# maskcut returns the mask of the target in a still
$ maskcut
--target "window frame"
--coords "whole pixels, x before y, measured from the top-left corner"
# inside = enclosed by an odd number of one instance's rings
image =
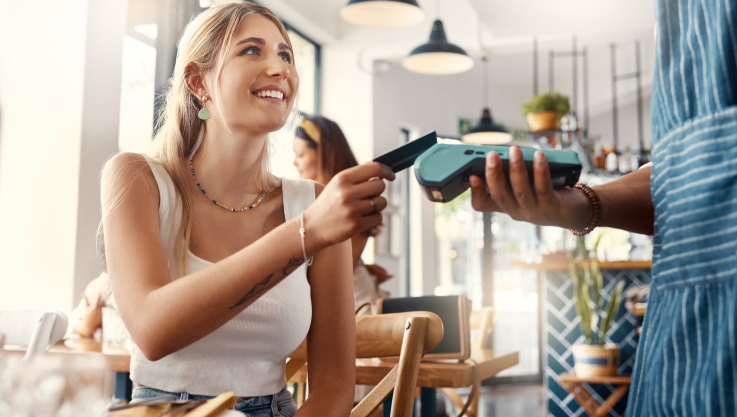
[[[313,45],[315,49],[315,81],[314,79],[315,87],[315,95],[314,104],[315,114],[321,114],[321,98],[322,94],[321,85],[321,75],[322,71],[321,64],[321,45],[304,33],[280,18],[281,21],[287,31],[293,31]]]

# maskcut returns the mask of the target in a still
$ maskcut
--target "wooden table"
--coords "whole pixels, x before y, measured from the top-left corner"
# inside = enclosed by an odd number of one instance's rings
[[[511,261],[510,265],[513,267],[543,271],[569,271],[569,264],[567,260],[562,260],[560,261],[551,261],[539,263],[528,263],[520,261]],[[651,269],[652,261],[618,261],[614,262],[599,262],[599,269],[612,269],[616,270],[625,269]]]
[[[133,386],[129,376],[131,356],[129,352],[124,350],[103,351],[102,342],[91,339],[79,338],[81,339],[69,339],[58,343],[51,347],[45,355],[72,359],[76,358],[93,359],[99,358],[103,359],[107,369],[105,370],[115,372],[115,381],[114,396],[117,398],[130,400]],[[26,346],[6,345],[3,350],[6,355],[11,356],[20,356],[25,355],[26,350]]]
[[[465,362],[461,363],[448,361],[449,362],[423,362],[420,367],[416,386],[421,388],[421,417],[431,416],[435,417],[436,412],[435,395],[435,388],[464,388],[473,385],[473,365]],[[519,363],[519,352],[502,353],[487,349],[473,350],[470,358],[476,361],[480,380],[485,380]],[[374,360],[365,360],[356,367],[356,384],[369,385],[377,385],[397,363]],[[289,382],[305,383],[307,379],[306,366],[291,377]],[[384,409],[386,414],[391,408],[385,404]]]
[[[562,386],[567,389],[590,416],[595,417],[606,417],[611,409],[628,390],[630,385],[631,380],[631,376],[611,376],[581,377],[571,374],[564,373],[558,377]],[[598,403],[583,385],[583,383],[596,384],[611,384],[619,387],[602,403]]]
[[[422,416],[435,416],[435,388],[464,388],[473,385],[472,365],[468,363],[448,362],[425,362],[421,364],[417,382],[417,386],[422,388],[421,400],[423,404]],[[91,356],[104,358],[108,371],[116,372],[115,398],[130,399],[132,384],[129,377],[130,365],[130,354],[126,352],[103,352],[102,343],[89,339],[71,339],[53,346],[46,354],[72,358],[83,356],[87,358]],[[503,353],[485,349],[472,351],[471,359],[476,361],[481,381],[490,377],[519,363],[519,352]],[[356,368],[356,384],[377,385],[395,365],[395,363],[372,360],[366,360]],[[27,347],[7,345],[4,349],[7,355],[24,355]],[[292,377],[289,382],[307,382],[306,366]]]
[[[119,372],[130,372],[130,353],[123,350],[110,351],[103,352],[102,342],[96,341],[93,339],[69,339],[58,343],[50,348],[46,355],[57,356],[72,358],[79,357],[90,358],[92,357],[104,359],[108,371]],[[10,356],[15,355],[25,355],[26,350],[26,346],[5,345],[4,352]]]

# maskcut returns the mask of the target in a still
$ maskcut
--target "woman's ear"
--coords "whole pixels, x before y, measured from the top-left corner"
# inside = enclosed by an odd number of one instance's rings
[[[198,66],[193,63],[189,63],[185,68],[185,81],[188,88],[195,96],[199,98],[208,95],[208,91],[205,85],[205,81],[203,72]]]

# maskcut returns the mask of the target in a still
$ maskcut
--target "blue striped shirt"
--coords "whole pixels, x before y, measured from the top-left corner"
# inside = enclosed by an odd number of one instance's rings
[[[641,339],[638,347],[627,411],[628,416],[737,416],[737,209],[737,30],[737,0],[657,0],[656,62],[652,93],[653,165],[651,173],[651,190],[655,211],[655,226],[652,288]]]

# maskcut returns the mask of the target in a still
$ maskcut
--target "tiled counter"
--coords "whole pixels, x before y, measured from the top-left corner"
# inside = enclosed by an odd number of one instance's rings
[[[573,373],[573,359],[570,347],[574,344],[583,340],[574,305],[572,288],[573,282],[569,275],[567,262],[536,264],[513,263],[513,266],[538,270],[543,283],[544,326],[543,330],[544,362],[544,380],[548,402],[548,415],[556,417],[579,416],[586,416],[573,397],[557,381],[556,376],[565,372]],[[606,341],[621,344],[621,363],[619,374],[630,375],[634,361],[634,355],[638,339],[637,332],[637,319],[625,309],[623,296],[622,305]],[[651,283],[650,262],[615,262],[600,264],[604,281],[604,293],[609,294],[619,279],[626,279],[625,291],[632,286]],[[596,385],[591,392],[599,391],[594,396],[599,401],[615,390],[614,386]],[[613,409],[611,415],[623,416],[626,405],[627,395]]]

